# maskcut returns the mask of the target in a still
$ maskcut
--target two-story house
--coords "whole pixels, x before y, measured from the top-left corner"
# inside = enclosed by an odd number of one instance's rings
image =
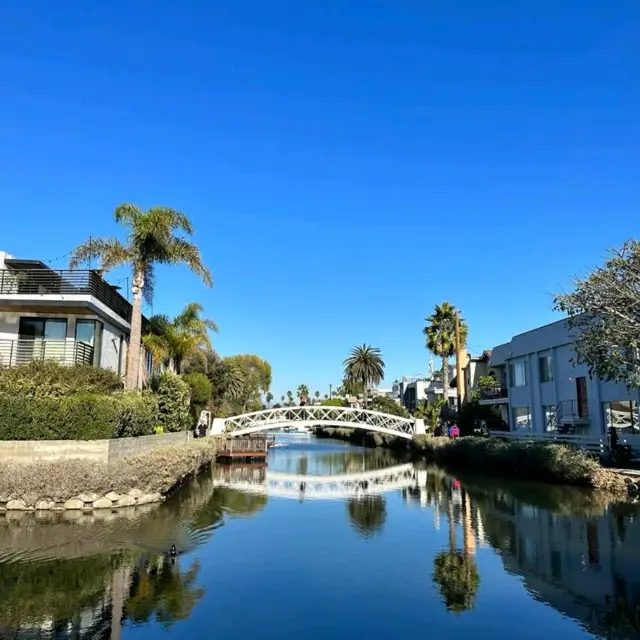
[[[574,338],[565,321],[561,320],[515,336],[509,342],[493,348],[488,364],[506,387],[499,391],[505,394],[501,401],[507,410],[508,421],[512,431],[528,431],[535,434],[558,430],[563,430],[591,436],[605,435],[609,426],[615,426],[633,447],[640,446],[640,429],[639,418],[640,396],[638,390],[630,391],[623,383],[607,382],[589,376],[587,366],[574,364]],[[495,404],[497,399],[485,399],[484,403]]]
[[[38,359],[52,359],[65,364],[84,363],[114,370],[121,375],[125,374],[127,346],[129,340],[132,306],[119,292],[118,288],[107,283],[96,270],[56,270],[37,260],[18,259],[0,250],[0,366],[14,366]],[[141,366],[141,382],[152,366],[151,355],[147,353]]]

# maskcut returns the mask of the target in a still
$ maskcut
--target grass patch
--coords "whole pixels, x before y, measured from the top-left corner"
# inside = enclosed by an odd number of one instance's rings
[[[63,502],[82,493],[93,493],[103,495],[111,491],[125,493],[132,489],[139,489],[146,493],[159,493],[164,495],[209,464],[215,459],[217,448],[216,438],[208,438],[181,445],[160,447],[110,464],[79,460],[66,460],[30,463],[3,463],[0,467],[0,503],[20,499],[33,506],[39,500]]]

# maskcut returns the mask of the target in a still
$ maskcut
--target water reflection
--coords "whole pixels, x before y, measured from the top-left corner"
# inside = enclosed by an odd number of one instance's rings
[[[456,478],[439,469],[416,465],[389,453],[306,443],[273,452],[269,464],[219,466],[202,475],[161,506],[100,518],[94,515],[0,515],[0,638],[119,638],[154,624],[164,629],[168,637],[201,637],[189,626],[202,611],[213,616],[226,590],[215,590],[207,582],[212,554],[221,562],[219,549],[233,549],[244,562],[228,565],[225,580],[235,576],[251,594],[251,584],[266,584],[285,601],[298,596],[330,609],[336,602],[322,600],[331,590],[316,588],[318,571],[351,576],[340,581],[341,599],[348,601],[380,579],[385,599],[376,600],[375,590],[370,593],[371,617],[379,607],[399,625],[419,609],[439,624],[435,631],[455,634],[455,624],[471,618],[493,638],[504,610],[499,591],[485,597],[497,581],[511,574],[519,578],[509,589],[527,589],[528,600],[517,613],[532,622],[537,614],[527,609],[534,601],[546,604],[600,638],[640,637],[640,514],[636,505],[610,505],[595,495],[565,488],[552,488],[471,477]],[[417,607],[406,606],[407,593],[395,600],[389,593],[402,593],[402,581],[410,578],[411,562],[426,559],[417,582],[436,592],[438,599],[423,594]],[[323,559],[304,579],[289,583],[281,554],[286,554],[288,571],[312,564],[314,554]],[[371,558],[383,568],[405,558],[404,575],[377,573]],[[351,557],[369,558],[368,564],[348,571]],[[334,540],[328,555],[316,544],[325,540]],[[283,621],[276,637],[292,637]],[[229,540],[230,532],[240,540],[234,548]],[[173,543],[179,550],[175,558],[168,552]],[[285,525],[296,522],[296,530],[290,533]],[[411,528],[417,532],[414,538],[404,533]],[[249,528],[242,521],[255,518]]]

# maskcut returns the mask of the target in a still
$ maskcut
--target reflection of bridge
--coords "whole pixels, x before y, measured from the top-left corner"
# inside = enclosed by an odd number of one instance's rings
[[[415,435],[425,434],[424,421],[419,419],[407,418],[369,410],[344,407],[312,406],[307,407],[301,407],[269,409],[231,417],[226,419],[218,418],[214,419],[211,431],[211,435],[227,434],[235,436],[247,435],[251,433],[278,428],[293,424],[309,427],[324,426],[359,428],[410,439]]]
[[[257,468],[244,468],[214,467],[214,484],[247,492],[265,494],[275,497],[301,499],[344,499],[364,497],[412,487],[418,485],[418,473],[412,464],[404,464],[380,469],[349,474],[331,475],[316,475],[290,474],[271,471],[265,467]]]

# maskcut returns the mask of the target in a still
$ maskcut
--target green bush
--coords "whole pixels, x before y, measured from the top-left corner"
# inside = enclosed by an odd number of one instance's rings
[[[393,399],[386,396],[376,396],[370,404],[369,409],[379,412],[408,418],[409,414],[405,408]]]
[[[332,398],[330,399],[324,399],[321,404],[323,406],[345,407],[345,400],[341,398]]]
[[[79,365],[65,366],[50,360],[32,362],[13,368],[0,368],[0,394],[19,395],[30,397],[61,397],[81,393],[110,394],[123,388],[122,382],[118,375],[113,371],[87,365]]]
[[[188,374],[182,376],[182,379],[189,385],[191,401],[190,409],[195,423],[199,417],[201,411],[206,408],[213,396],[213,386],[211,382],[205,374],[196,372]]]
[[[190,392],[189,385],[179,376],[170,372],[166,372],[152,380],[151,386],[155,393],[158,405],[158,410],[156,424],[164,428],[164,432],[175,432],[189,429],[192,424],[192,419],[190,411]]]
[[[123,392],[111,396],[92,394],[77,394],[72,396],[33,398],[17,395],[0,394],[0,440],[89,440],[153,434],[156,422],[157,404],[152,394],[139,395],[134,392]]]

